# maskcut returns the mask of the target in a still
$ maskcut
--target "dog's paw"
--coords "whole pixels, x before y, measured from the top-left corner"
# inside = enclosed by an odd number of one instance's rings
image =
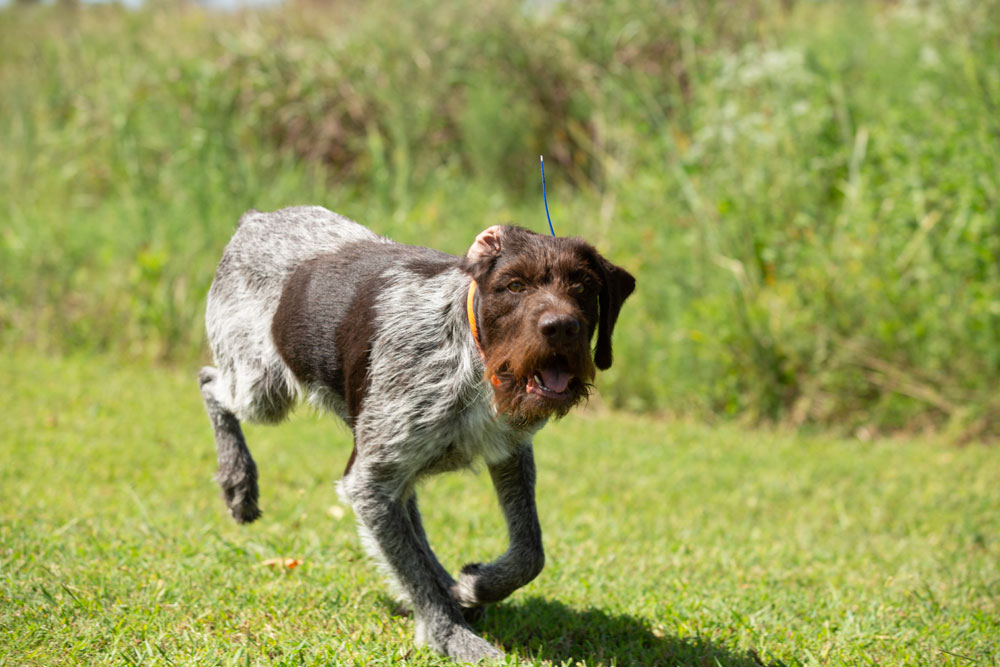
[[[452,595],[463,609],[463,613],[466,608],[475,608],[480,607],[484,602],[477,593],[477,583],[480,579],[485,568],[484,564],[478,563],[470,563],[462,567],[455,583],[452,588]]]
[[[262,513],[258,506],[258,500],[259,494],[255,480],[248,479],[235,484],[221,484],[223,498],[231,515],[236,522],[242,524],[250,523],[260,518]]]
[[[416,627],[416,644],[421,645],[426,645],[460,663],[494,663],[504,660],[505,654],[468,628],[453,624],[430,627],[417,618]]]
[[[495,664],[504,660],[505,654],[501,651],[474,633],[466,631],[462,633],[456,633],[448,644],[446,652],[449,657],[458,662],[465,663],[486,663]]]
[[[244,524],[250,523],[261,517],[262,513],[256,503],[242,503],[235,505],[230,505],[229,509],[233,518],[237,523]]]

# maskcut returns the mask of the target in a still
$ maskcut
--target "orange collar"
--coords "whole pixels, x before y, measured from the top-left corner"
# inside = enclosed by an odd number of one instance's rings
[[[471,280],[467,298],[467,314],[471,333],[481,357],[485,362],[485,355],[480,341],[475,311],[475,294],[477,290],[477,284],[475,280]],[[494,386],[499,386],[501,382],[499,378],[496,374],[491,374],[490,381]]]
[[[477,284],[475,280],[471,280],[467,298],[467,314],[471,333],[481,357],[485,357],[480,341],[478,331],[474,303],[475,294],[477,290]]]

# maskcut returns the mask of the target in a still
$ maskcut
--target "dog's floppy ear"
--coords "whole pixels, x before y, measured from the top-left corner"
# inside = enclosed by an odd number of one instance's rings
[[[594,363],[601,370],[607,370],[612,364],[612,348],[611,341],[612,333],[622,305],[625,300],[634,290],[636,282],[634,277],[625,270],[611,263],[595,252],[594,254],[595,264],[601,276],[602,284],[599,296],[599,316],[597,341],[594,353]]]
[[[469,249],[466,256],[470,262],[476,264],[485,260],[487,261],[491,260],[500,254],[502,243],[503,227],[499,225],[494,225],[480,232],[472,245]]]

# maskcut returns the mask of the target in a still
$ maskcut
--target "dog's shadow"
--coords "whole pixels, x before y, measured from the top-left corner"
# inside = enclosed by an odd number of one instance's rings
[[[484,619],[477,624],[477,629],[509,651],[516,649],[522,656],[551,661],[555,664],[585,662],[589,664],[646,665],[719,665],[737,667],[765,667],[770,664],[778,667],[782,663],[766,663],[754,652],[738,653],[718,644],[696,637],[680,638],[667,633],[656,632],[644,621],[625,615],[613,615],[599,609],[575,610],[559,602],[537,598],[529,598],[515,603],[506,603],[489,609]]]

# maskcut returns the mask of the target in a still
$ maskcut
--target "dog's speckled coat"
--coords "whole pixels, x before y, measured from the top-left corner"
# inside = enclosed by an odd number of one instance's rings
[[[550,416],[561,416],[586,395],[595,370],[611,364],[611,335],[621,304],[634,288],[634,279],[581,240],[545,237],[516,227],[491,227],[480,234],[464,258],[398,244],[321,207],[296,207],[269,213],[247,212],[225,251],[208,297],[206,324],[216,366],[203,368],[198,378],[217,443],[220,485],[227,505],[237,522],[259,518],[257,470],[241,432],[240,421],[280,422],[300,397],[341,416],[354,432],[355,448],[339,488],[342,498],[355,509],[363,542],[389,576],[396,593],[414,609],[417,641],[463,662],[499,658],[503,654],[473,632],[468,623],[486,604],[499,601],[537,576],[543,567],[544,555],[534,499],[535,474],[531,438]],[[479,458],[488,466],[508,527],[511,546],[491,564],[466,564],[455,581],[435,558],[421,525],[414,487],[421,477],[470,465]],[[479,327],[479,346],[471,332],[466,304],[472,279],[478,284],[473,310]],[[590,342],[596,331],[597,341],[592,359]]]

